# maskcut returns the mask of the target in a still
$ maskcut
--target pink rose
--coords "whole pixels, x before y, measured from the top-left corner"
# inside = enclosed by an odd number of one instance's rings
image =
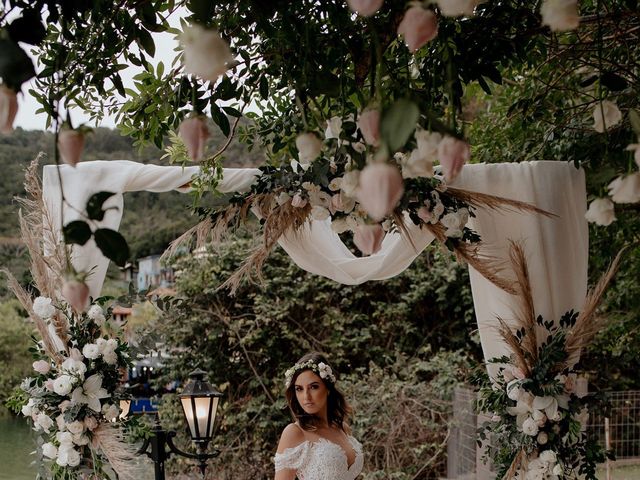
[[[511,370],[511,372],[515,379],[521,380],[525,379],[525,375],[523,371],[518,367],[512,367]]]
[[[371,225],[365,224],[356,227],[353,238],[355,246],[365,255],[372,255],[380,250],[383,240],[386,234],[380,224]]]
[[[179,128],[179,136],[184,142],[191,160],[198,161],[202,159],[206,143],[210,135],[205,119],[201,116],[193,116],[182,121]]]
[[[13,130],[13,123],[18,110],[18,105],[16,92],[4,85],[0,85],[0,133],[7,134],[11,133]]]
[[[362,171],[359,178],[359,186],[357,192],[357,198],[363,208],[374,221],[379,221],[392,212],[401,198],[404,191],[403,180],[400,171],[394,166],[384,163],[377,163],[366,166]]]
[[[368,17],[374,15],[382,6],[384,0],[347,0],[347,4],[351,10],[361,16]]]
[[[291,206],[298,208],[302,208],[306,206],[307,204],[307,199],[304,198],[300,193],[296,193],[293,198],[291,202]]]
[[[51,363],[45,360],[39,360],[34,362],[33,362],[32,366],[35,371],[41,374],[45,374],[49,372],[51,368]]]
[[[470,159],[470,145],[466,142],[450,136],[446,136],[438,145],[438,157],[446,180],[450,182],[454,180],[457,177],[465,163]]]
[[[431,211],[426,207],[421,207],[417,210],[417,214],[420,219],[425,223],[429,223],[433,219],[433,215]]]
[[[358,119],[357,124],[361,132],[366,143],[373,146],[379,146],[380,134],[379,128],[380,120],[380,112],[374,109],[370,109],[361,113]]]
[[[436,16],[432,10],[427,10],[419,6],[414,6],[407,11],[398,27],[398,34],[402,35],[407,46],[412,53],[416,51],[437,36],[438,30],[438,24]]]
[[[64,282],[62,289],[62,295],[76,313],[83,313],[87,306],[89,297],[89,288],[85,283],[72,279]]]
[[[88,430],[92,431],[96,429],[98,425],[98,422],[95,417],[91,416],[85,417],[84,424],[84,425]]]
[[[48,379],[44,384],[45,389],[49,391],[54,391],[54,380],[52,379]]]
[[[59,132],[58,139],[58,147],[62,161],[73,167],[80,161],[84,146],[85,136],[83,132],[77,130],[67,129],[63,129]]]

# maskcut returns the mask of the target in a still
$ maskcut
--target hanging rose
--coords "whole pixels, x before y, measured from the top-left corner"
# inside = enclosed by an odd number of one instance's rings
[[[470,147],[468,143],[450,136],[446,136],[438,143],[438,156],[445,178],[449,183],[457,177],[465,163],[469,161],[470,157]]]
[[[600,103],[596,104],[593,110],[594,123],[593,127],[597,132],[601,133],[619,123],[622,119],[622,115],[619,109],[615,103],[607,100],[605,100]]]
[[[475,7],[480,3],[480,0],[437,0],[437,4],[440,11],[443,15],[448,17],[471,16],[474,14]]]
[[[335,116],[330,119],[326,121],[327,126],[325,130],[325,139],[339,139],[342,128],[342,118],[338,116]]]
[[[419,6],[415,6],[407,10],[398,28],[398,34],[403,36],[405,42],[412,54],[437,36],[438,30],[438,22],[436,16],[432,10],[427,10]]]
[[[606,198],[599,198],[592,201],[585,215],[585,219],[589,222],[602,226],[608,226],[616,219],[613,202]]]
[[[83,130],[66,128],[62,128],[58,135],[58,149],[63,162],[73,167],[80,161],[84,147],[85,138],[85,134]]]
[[[364,224],[356,227],[354,233],[354,238],[353,236],[355,246],[365,255],[371,255],[378,252],[381,248],[382,242],[386,234],[380,224],[368,225],[370,224]]]
[[[297,136],[296,140],[296,144],[299,154],[300,165],[306,169],[320,154],[322,150],[322,142],[314,133],[309,132],[303,133]]]
[[[580,19],[577,0],[546,0],[541,4],[540,13],[542,17],[542,24],[549,27],[552,31],[567,31],[576,29],[579,25]]]
[[[209,130],[207,126],[205,117],[201,115],[196,115],[182,121],[179,128],[179,135],[185,144],[190,158],[194,161],[198,161],[201,160],[204,154],[205,146],[210,134]]]
[[[379,221],[392,212],[403,195],[404,189],[402,177],[398,169],[391,165],[384,163],[375,163],[367,166],[363,169],[359,177],[359,186],[357,192],[357,197],[362,207],[373,221]]]
[[[77,279],[71,279],[65,280],[62,289],[62,295],[76,313],[83,313],[88,305],[89,295],[89,288],[84,282]]]
[[[383,6],[384,0],[347,0],[347,4],[351,10],[361,16],[367,17],[372,16]]]
[[[609,194],[615,203],[635,203],[640,202],[640,171],[626,176],[620,176],[608,185]]]
[[[185,28],[180,37],[180,42],[184,50],[183,59],[184,67],[186,73],[194,74],[202,79],[214,83],[221,75],[225,73],[233,62],[234,58],[226,41],[222,39],[217,30],[204,28],[198,25],[192,25]]]
[[[357,121],[357,125],[361,132],[364,139],[367,144],[377,147],[379,145],[380,137],[380,112],[375,109],[369,109],[361,113]]]
[[[634,152],[634,160],[639,169],[640,167],[640,144],[631,144],[626,147],[626,151],[630,151]]]
[[[13,130],[13,123],[18,110],[18,105],[16,92],[4,85],[0,85],[0,133],[7,134],[11,133]]]

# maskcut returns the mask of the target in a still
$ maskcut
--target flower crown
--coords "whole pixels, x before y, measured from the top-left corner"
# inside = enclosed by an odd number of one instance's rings
[[[312,360],[308,360],[301,363],[297,363],[285,372],[285,384],[287,389],[290,386],[293,378],[296,373],[302,370],[310,370],[317,374],[320,378],[333,384],[336,384],[336,378],[330,366],[322,362],[316,363]]]

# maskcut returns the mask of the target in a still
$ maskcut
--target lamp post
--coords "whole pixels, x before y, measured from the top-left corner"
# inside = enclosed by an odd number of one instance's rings
[[[173,453],[184,457],[196,459],[201,472],[204,478],[207,460],[217,457],[220,452],[215,449],[209,453],[206,452],[207,447],[212,438],[218,403],[222,394],[212,386],[204,379],[206,372],[198,369],[190,373],[191,380],[185,387],[180,397],[184,413],[192,440],[196,444],[198,452],[194,454],[180,450],[173,442],[176,432],[163,430],[157,415],[155,424],[152,430],[153,436],[145,440],[138,453],[147,455],[154,462],[155,480],[165,480],[165,462]],[[150,446],[151,450],[147,451]]]

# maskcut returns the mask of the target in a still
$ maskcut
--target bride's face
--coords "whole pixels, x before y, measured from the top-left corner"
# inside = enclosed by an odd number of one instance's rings
[[[328,390],[321,378],[312,371],[307,370],[299,374],[295,382],[295,391],[297,400],[304,411],[308,414],[319,414],[326,410],[328,393]]]

